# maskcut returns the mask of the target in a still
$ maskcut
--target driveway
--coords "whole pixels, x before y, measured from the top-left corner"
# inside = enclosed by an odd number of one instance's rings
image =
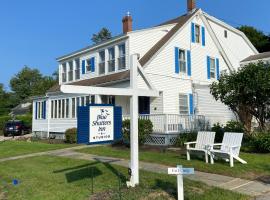
[[[8,137],[0,136],[0,141],[4,141],[15,140],[19,140],[25,138],[23,139],[28,139],[32,137],[32,134],[27,134],[25,135],[12,137]]]

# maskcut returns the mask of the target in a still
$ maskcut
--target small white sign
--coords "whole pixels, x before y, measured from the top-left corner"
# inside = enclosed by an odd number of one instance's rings
[[[173,175],[177,175],[181,174],[181,169],[179,168],[168,168],[168,174]]]
[[[89,126],[90,124],[89,133],[89,142],[91,143],[109,141],[114,140],[114,110],[113,106],[90,106],[89,112],[90,114],[90,121]]]
[[[178,175],[182,174],[183,175],[194,174],[194,168],[168,168],[168,174],[174,175]]]

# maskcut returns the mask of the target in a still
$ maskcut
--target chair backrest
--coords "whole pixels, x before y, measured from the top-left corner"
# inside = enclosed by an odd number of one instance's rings
[[[237,133],[229,132],[225,132],[223,138],[221,149],[221,151],[224,151],[229,152],[229,150],[228,146],[239,146],[238,148],[234,148],[233,150],[233,154],[237,156],[238,156],[240,151],[243,135],[243,133]]]
[[[205,147],[205,145],[214,144],[215,134],[215,132],[211,132],[205,131],[206,132],[201,131],[199,132],[198,133],[195,148],[200,149],[204,149]]]

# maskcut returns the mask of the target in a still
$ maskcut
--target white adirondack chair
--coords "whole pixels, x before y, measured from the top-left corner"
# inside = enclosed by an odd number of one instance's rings
[[[230,167],[233,167],[234,165],[234,158],[243,164],[247,164],[247,162],[240,158],[239,155],[242,141],[243,135],[243,133],[233,133],[225,132],[224,135],[222,143],[216,144],[211,145],[210,152],[211,165],[212,164],[214,164],[214,157],[217,156],[218,156],[230,161]],[[215,149],[213,148],[217,146],[221,148],[218,149]]]
[[[195,142],[189,142],[185,143],[187,151],[187,160],[190,160],[190,153],[192,152],[196,152],[204,153],[205,157],[206,164],[207,163],[208,163],[209,145],[213,144],[214,142],[215,136],[215,132],[198,132],[197,139]],[[195,147],[191,147],[192,144]]]

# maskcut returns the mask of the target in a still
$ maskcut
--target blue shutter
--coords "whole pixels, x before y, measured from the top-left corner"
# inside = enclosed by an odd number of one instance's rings
[[[41,118],[44,119],[44,102],[41,102]]]
[[[192,43],[195,43],[195,24],[193,23],[191,23],[191,37]]]
[[[44,101],[44,103],[43,108],[44,106],[43,115],[43,119],[46,119],[46,101]]]
[[[179,65],[179,48],[177,47],[175,47],[175,73],[179,74],[180,70]]]
[[[202,33],[202,46],[205,46],[205,27],[202,26],[201,28],[202,30],[201,29]]]
[[[217,57],[216,62],[216,75],[218,81],[220,77],[220,69],[219,64],[219,60]]]
[[[188,76],[191,76],[192,72],[191,74],[191,51],[189,50],[187,50],[187,70]]]
[[[38,109],[38,104],[39,103],[35,102],[35,119],[37,119]]]
[[[85,60],[82,60],[82,74],[85,74]]]
[[[189,108],[190,112],[189,110],[190,115],[193,115],[194,113],[193,99],[193,94],[189,94]]]
[[[95,57],[94,57],[92,58],[91,59],[91,72],[95,72]]]
[[[207,56],[207,78],[210,79],[210,58],[211,57]]]

